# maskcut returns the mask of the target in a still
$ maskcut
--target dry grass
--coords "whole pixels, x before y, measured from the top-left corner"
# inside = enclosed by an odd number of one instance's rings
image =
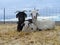
[[[0,24],[0,45],[60,45],[60,26],[55,26],[57,27],[53,30],[40,31],[32,32],[26,33],[28,32],[17,32],[16,30],[16,26],[18,25],[14,24]]]

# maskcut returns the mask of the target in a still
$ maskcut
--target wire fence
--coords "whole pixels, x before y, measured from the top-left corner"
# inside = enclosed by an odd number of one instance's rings
[[[17,21],[15,18],[16,18],[16,13],[14,13],[18,10],[19,10],[21,9],[16,9],[10,8],[12,9],[8,8],[9,9],[5,8],[0,8],[0,23],[2,20],[5,24],[5,21]],[[57,8],[51,9],[47,8],[45,9],[41,9],[38,11],[41,17],[42,16],[44,18],[50,18],[55,21],[60,21],[60,9],[59,8],[55,9]],[[30,13],[28,11],[26,12],[29,17],[29,15]],[[14,20],[14,19],[15,19],[16,20]]]

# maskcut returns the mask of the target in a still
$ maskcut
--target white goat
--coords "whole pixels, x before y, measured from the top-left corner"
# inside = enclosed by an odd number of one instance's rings
[[[22,31],[26,32],[29,26],[28,25],[29,22],[27,21],[23,22],[26,24],[24,25]]]
[[[38,14],[39,15],[36,9],[35,9],[31,11],[32,21],[34,23],[34,25],[37,19]]]
[[[24,32],[29,32],[36,31],[37,27],[32,23],[28,22],[30,21],[26,21],[24,22],[25,24],[22,30]],[[30,23],[30,24],[29,25],[29,23]]]
[[[45,29],[43,30],[50,29],[54,29],[55,27],[55,21],[50,20],[46,19],[44,19],[38,20],[37,18],[36,25],[38,28],[39,29],[43,29],[41,30]]]
[[[48,29],[54,29],[55,25],[55,21],[44,19],[40,19],[42,20],[37,19],[37,15],[38,17],[37,13],[39,13],[35,10],[33,10],[31,11],[32,15],[32,20],[33,24],[35,24],[36,25],[38,29],[45,29],[43,30]]]

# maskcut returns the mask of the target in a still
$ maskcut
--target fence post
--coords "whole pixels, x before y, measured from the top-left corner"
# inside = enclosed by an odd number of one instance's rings
[[[5,7],[4,9],[4,25],[5,23]]]

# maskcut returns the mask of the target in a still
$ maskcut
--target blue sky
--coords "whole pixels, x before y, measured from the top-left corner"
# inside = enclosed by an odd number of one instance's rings
[[[6,8],[6,18],[12,18],[10,17],[14,18],[15,16],[14,12],[17,10],[26,9],[27,10],[31,9],[35,7],[35,8],[40,10],[39,13],[44,16],[45,15],[49,15],[49,14],[53,16],[54,15],[59,14],[60,16],[60,0],[0,0],[0,13],[1,17],[0,18],[3,18],[2,14],[3,16],[3,8]],[[56,12],[56,10],[57,10],[57,11]],[[43,14],[43,12],[44,12],[44,13]]]
[[[0,0],[0,8],[31,8],[36,7],[42,9],[43,8],[47,8],[47,7],[51,8],[55,7],[56,8],[60,8],[59,4],[60,6],[60,0]]]

